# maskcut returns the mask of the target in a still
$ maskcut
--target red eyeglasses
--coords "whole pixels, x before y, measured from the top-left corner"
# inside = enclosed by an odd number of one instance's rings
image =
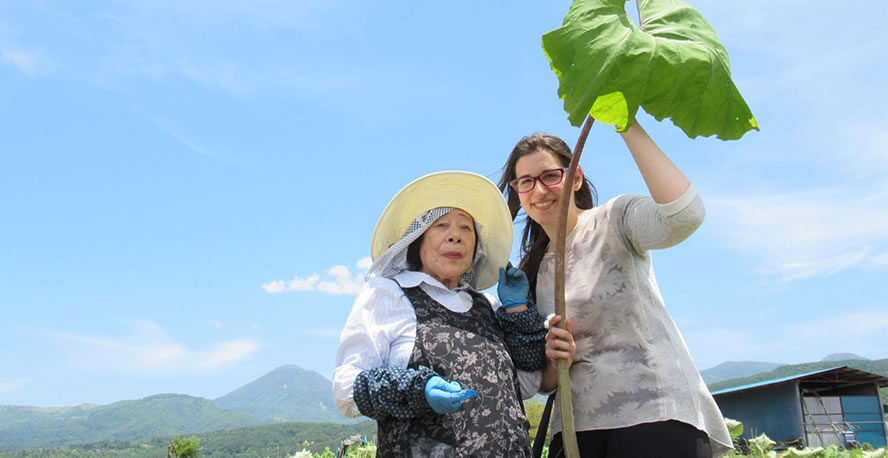
[[[524,176],[516,178],[510,181],[509,184],[513,189],[519,193],[526,193],[533,190],[537,181],[538,181],[543,185],[550,187],[560,184],[567,169],[565,168],[553,169],[545,170],[536,176]]]

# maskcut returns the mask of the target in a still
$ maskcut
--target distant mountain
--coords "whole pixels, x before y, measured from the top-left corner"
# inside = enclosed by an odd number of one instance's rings
[[[332,392],[332,382],[317,372],[306,370],[294,365],[284,365],[214,401],[220,408],[246,413],[267,422],[306,421],[336,423],[349,423],[354,421],[343,417],[335,407]]]
[[[44,408],[0,405],[0,450],[40,447],[54,447],[87,442],[110,441],[131,441],[154,437],[167,437],[182,433],[189,434],[229,429],[261,424],[299,421],[321,423],[355,423],[367,418],[351,420],[342,416],[334,406],[331,382],[320,374],[294,365],[280,367],[216,400],[176,394],[161,394],[134,401],[122,401],[103,406],[89,405],[55,408]]]
[[[864,357],[851,353],[834,353],[824,357],[821,361],[832,361],[855,360],[869,360],[869,358]]]
[[[728,361],[700,372],[706,384],[708,384],[740,377],[744,377],[770,371],[785,364],[751,361]]]
[[[0,450],[28,447],[48,447],[103,440],[135,440],[160,436],[170,436],[182,433],[195,433],[242,427],[262,423],[259,419],[240,412],[225,411],[208,399],[176,394],[160,394],[137,400],[122,401],[102,406],[81,406],[65,408],[44,408],[9,406],[0,406]]]
[[[0,405],[0,444],[2,444],[3,431],[7,428],[19,424],[24,424],[33,421],[37,421],[49,419],[56,421],[63,421],[85,417],[88,411],[99,406],[95,405],[85,404],[80,406],[68,407],[50,408]]]

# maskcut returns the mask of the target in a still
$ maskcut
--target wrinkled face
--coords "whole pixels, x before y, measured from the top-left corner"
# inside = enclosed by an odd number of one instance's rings
[[[458,285],[459,277],[467,271],[472,264],[476,237],[473,218],[463,210],[454,209],[434,222],[424,233],[419,252],[422,265],[422,271],[437,279],[446,286],[452,289]]]
[[[564,180],[552,186],[546,186],[537,181],[531,191],[524,193],[518,193],[520,202],[524,210],[530,218],[545,228],[557,225],[560,201],[565,185]],[[553,154],[545,151],[538,151],[522,157],[516,162],[515,171],[515,177],[523,177],[527,176],[534,177],[539,175],[544,171],[564,167]],[[582,173],[578,170],[574,188],[578,190],[582,182]]]

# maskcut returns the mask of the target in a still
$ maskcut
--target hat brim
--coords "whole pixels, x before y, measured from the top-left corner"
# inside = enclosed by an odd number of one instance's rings
[[[481,238],[484,242],[488,258],[487,262],[478,276],[477,289],[483,290],[497,283],[499,276],[499,268],[507,264],[511,252],[513,237],[513,225],[510,211],[504,197],[495,184],[485,177],[474,173],[459,171],[445,171],[430,174],[414,180],[398,192],[385,208],[376,226],[371,242],[371,257],[375,261],[393,244],[397,242],[415,219],[429,210],[440,207],[450,207],[462,209],[471,215],[481,226]]]

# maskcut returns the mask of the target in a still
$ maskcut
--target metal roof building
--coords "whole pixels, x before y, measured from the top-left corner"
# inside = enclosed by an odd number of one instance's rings
[[[830,368],[716,391],[712,393],[724,416],[744,423],[744,438],[753,438],[765,432],[774,441],[789,442],[801,438],[805,445],[813,447],[832,444],[847,445],[853,441],[860,443],[869,443],[875,447],[885,447],[888,439],[882,404],[879,397],[879,388],[888,386],[888,377],[844,366]]]

